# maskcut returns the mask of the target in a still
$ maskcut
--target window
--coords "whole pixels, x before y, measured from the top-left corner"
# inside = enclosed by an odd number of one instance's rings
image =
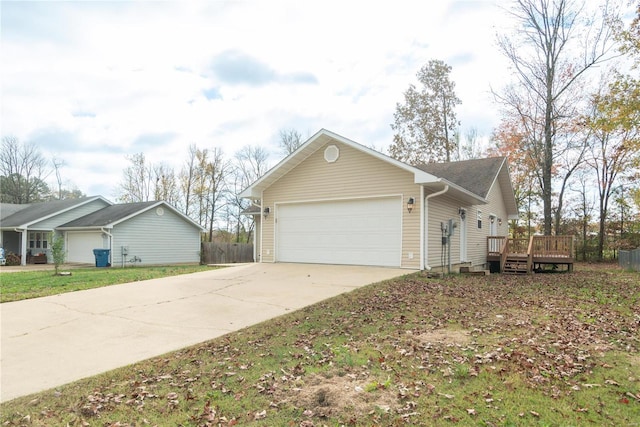
[[[29,248],[36,249],[48,249],[48,243],[47,239],[48,233],[44,232],[29,232]]]
[[[481,229],[482,227],[482,212],[481,210],[477,210],[477,225],[478,229]]]

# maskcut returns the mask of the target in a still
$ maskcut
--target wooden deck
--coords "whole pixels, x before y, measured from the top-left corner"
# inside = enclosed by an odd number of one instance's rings
[[[517,239],[504,236],[487,236],[487,262],[491,265],[499,266],[498,272],[511,273],[529,273],[543,269],[545,265],[566,265],[569,272],[573,270],[574,257],[573,259],[574,247],[573,236],[533,236],[529,239]]]

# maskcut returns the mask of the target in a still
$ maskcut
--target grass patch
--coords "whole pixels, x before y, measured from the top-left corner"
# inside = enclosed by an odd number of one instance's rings
[[[606,271],[577,270],[574,274],[519,276],[476,276],[429,279],[416,275],[368,286],[223,337],[51,390],[1,404],[1,425],[14,426],[77,425],[100,426],[169,425],[192,426],[221,425],[344,426],[399,425],[436,426],[464,425],[541,426],[597,425],[602,426],[638,425],[640,418],[640,290],[637,285],[637,273],[610,274]],[[591,287],[594,298],[588,298]]]
[[[205,271],[212,268],[204,265],[177,265],[172,266],[137,267],[133,268],[79,268],[71,270],[72,274],[68,276],[58,276],[54,274],[53,267],[49,270],[43,270],[16,272],[0,272],[0,302],[8,302],[59,294],[73,291],[84,290],[112,285],[191,273]]]

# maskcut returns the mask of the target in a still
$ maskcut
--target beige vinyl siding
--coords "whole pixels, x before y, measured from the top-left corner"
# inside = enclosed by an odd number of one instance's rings
[[[98,199],[74,208],[60,214],[31,225],[30,224],[29,229],[44,229],[42,230],[52,229],[82,217],[109,206],[109,204],[102,200]]]
[[[487,197],[488,204],[471,206],[467,207],[467,226],[468,244],[467,253],[469,261],[475,266],[480,266],[486,264],[487,238],[490,234],[490,215],[496,215],[496,235],[502,235],[504,236],[508,234],[508,224],[505,206],[502,197],[502,192],[500,186],[496,180],[493,185]],[[477,212],[479,209],[482,213],[482,228],[478,230],[477,223]],[[497,225],[497,218],[502,218],[502,225]]]
[[[450,218],[459,224],[458,208],[461,206],[460,202],[446,196],[446,193],[440,196],[437,196],[428,200],[428,256],[427,265],[434,267],[438,267],[443,265],[441,257],[443,248],[442,241],[441,222],[447,223]],[[459,228],[456,228],[451,239],[451,263],[455,264],[459,263],[460,256],[459,235]],[[444,248],[445,252],[448,249]]]
[[[416,269],[420,267],[420,187],[413,182],[413,174],[351,147],[337,142],[331,142],[321,147],[296,167],[264,191],[262,199],[263,207],[269,207],[274,214],[262,220],[262,236],[261,261],[273,263],[275,251],[274,239],[276,215],[275,204],[282,203],[324,201],[387,196],[403,196],[402,213],[402,267]],[[336,145],[340,151],[338,160],[329,164],[324,158],[324,151],[328,145]],[[411,215],[405,209],[407,197],[414,197],[416,203]],[[409,253],[413,253],[413,259],[409,259]]]
[[[125,265],[130,265],[127,260],[137,256],[143,260],[136,265],[156,265],[163,264],[196,263],[200,262],[200,230],[192,224],[186,221],[171,210],[165,207],[163,216],[156,215],[156,209],[149,210],[116,225],[112,232],[112,266],[121,266],[123,260],[121,252],[121,246],[128,246],[128,254],[125,259]]]
[[[490,215],[496,215],[496,235],[508,235],[508,222],[500,186],[497,180],[493,185],[487,197],[488,204],[470,206],[462,204],[454,199],[445,195],[435,197],[429,200],[428,211],[428,257],[427,264],[432,267],[438,267],[443,264],[441,256],[442,244],[442,236],[440,222],[447,222],[450,218],[460,224],[460,217],[458,211],[459,207],[466,208],[467,242],[467,261],[476,266],[483,266],[486,262],[486,245],[487,237],[490,233]],[[451,242],[451,263],[456,264],[460,262],[460,230],[458,226],[454,232]],[[477,210],[482,211],[482,229],[477,228]],[[502,218],[502,225],[497,225],[497,218]]]

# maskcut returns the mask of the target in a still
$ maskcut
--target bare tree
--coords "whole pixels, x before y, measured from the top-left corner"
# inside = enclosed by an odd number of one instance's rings
[[[34,144],[22,143],[15,137],[9,136],[2,138],[2,147],[0,151],[0,184],[1,202],[23,204],[41,201],[49,194],[49,189],[44,181],[51,172],[47,165],[48,163]]]
[[[206,149],[196,149],[196,155],[197,167],[195,171],[195,177],[193,189],[193,194],[197,203],[197,217],[200,223],[208,228],[208,240],[212,242],[213,238],[214,227],[217,216],[223,207],[223,203],[226,186],[227,175],[229,170],[229,164],[224,158],[221,148],[214,148],[210,150]]]
[[[131,164],[123,170],[123,179],[120,184],[118,200],[125,203],[140,202],[144,202],[149,201],[152,195],[153,175],[152,169],[147,163],[144,153],[141,152],[127,157]]]
[[[594,208],[595,201],[590,199],[590,195],[592,194],[589,182],[590,177],[585,169],[581,169],[578,174],[577,190],[572,186],[570,189],[574,192],[578,193],[578,202],[573,210],[577,216],[579,221],[582,244],[581,246],[582,258],[583,262],[587,260],[587,246],[589,226]]]
[[[517,79],[517,85],[510,88],[504,94],[496,96],[505,106],[516,113],[529,131],[528,148],[536,159],[543,204],[544,220],[544,234],[552,233],[552,200],[553,176],[558,150],[558,123],[573,116],[563,107],[570,105],[571,88],[577,85],[587,70],[607,59],[612,46],[612,34],[607,22],[610,11],[606,0],[601,9],[601,16],[586,16],[585,3],[578,4],[571,0],[514,0],[515,7],[510,13],[519,26],[511,36],[498,37],[499,48],[511,63]],[[527,97],[526,102],[514,102],[513,95]]]
[[[64,165],[64,160],[59,159],[55,157],[52,161],[55,171],[56,178],[58,189],[58,194],[57,196],[59,200],[62,200],[62,186],[61,169]]]
[[[303,143],[302,139],[302,135],[298,131],[293,128],[289,128],[287,129],[283,129],[279,131],[280,139],[280,147],[285,155],[286,156],[290,155],[300,147]]]
[[[480,137],[478,133],[478,128],[472,127],[465,132],[465,137],[464,141],[458,144],[459,153],[458,156],[460,160],[464,160],[480,158],[482,155],[482,147],[480,141]]]
[[[167,165],[162,163],[160,164],[156,164],[152,166],[152,170],[154,178],[154,200],[162,200],[178,208],[180,201],[180,196],[177,178],[173,169]]]
[[[188,216],[192,215],[192,209],[193,188],[194,188],[197,171],[197,148],[194,143],[188,147],[188,156],[179,176],[179,184],[183,202],[183,213]]]
[[[233,190],[230,194],[229,202],[234,208],[229,210],[231,215],[235,221],[235,227],[236,241],[240,241],[241,231],[246,231],[246,242],[250,241],[251,234],[255,226],[253,218],[248,216],[242,215],[242,211],[249,206],[249,202],[237,196],[240,192],[267,172],[269,166],[268,162],[269,154],[264,148],[257,146],[250,146],[248,145],[239,150],[235,156],[235,164],[233,178]]]

